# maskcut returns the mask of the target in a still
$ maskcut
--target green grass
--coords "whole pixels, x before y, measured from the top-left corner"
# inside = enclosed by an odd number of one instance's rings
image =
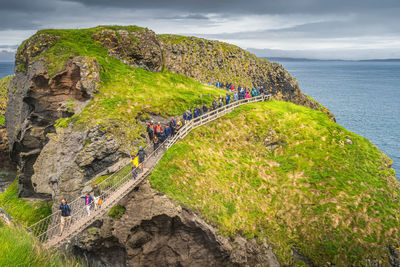
[[[76,56],[85,56],[89,62],[97,61],[101,68],[101,83],[99,87],[99,91],[89,105],[84,108],[82,112],[70,118],[60,119],[57,123],[56,127],[67,127],[72,123],[77,130],[99,125],[109,133],[118,137],[127,147],[127,152],[140,143],[143,145],[143,138],[139,136],[145,132],[144,126],[139,123],[139,119],[149,117],[149,114],[156,114],[165,117],[173,115],[182,115],[187,108],[199,105],[203,102],[211,104],[213,97],[227,93],[212,87],[206,86],[186,76],[174,74],[170,72],[154,73],[138,68],[130,67],[119,60],[108,55],[107,49],[92,39],[92,35],[106,28],[114,30],[125,29],[132,31],[143,31],[148,30],[140,27],[100,26],[95,28],[74,30],[41,30],[35,36],[49,35],[57,37],[57,41],[47,50],[31,60],[42,60],[46,63],[50,77],[63,69],[68,60]]]
[[[18,198],[18,184],[16,179],[7,189],[7,190],[0,194],[0,207],[3,207],[10,216],[14,218],[16,222],[21,224],[25,226],[28,226],[51,214],[51,203],[43,201],[32,201]]]
[[[113,207],[112,207],[109,212],[108,215],[113,218],[116,219],[120,219],[124,214],[126,210],[126,208],[120,205],[118,205]]]
[[[270,102],[244,106],[209,125],[197,129],[167,151],[149,179],[153,187],[198,213],[209,222],[218,227],[220,233],[230,237],[240,233],[247,237],[265,237],[283,265],[288,265],[292,259],[291,247],[295,247],[318,266],[324,266],[328,261],[340,266],[360,265],[368,258],[376,258],[388,263],[388,245],[398,246],[400,236],[399,203],[394,199],[399,198],[399,185],[393,169],[386,168],[391,161],[366,139],[351,132],[333,122],[323,113],[285,102]],[[272,152],[265,150],[264,141],[270,129],[275,129],[281,145]],[[346,145],[346,138],[353,140],[353,145]]]
[[[15,75],[11,75],[0,79],[0,126],[4,126],[5,124],[5,119],[4,115],[7,107],[8,95],[8,88],[12,79],[14,76]]]
[[[63,266],[85,266],[73,258],[62,255],[60,253],[48,250],[42,247],[25,229],[14,227],[2,226],[4,227],[0,227],[0,266],[26,266],[35,267],[50,266],[54,267]]]

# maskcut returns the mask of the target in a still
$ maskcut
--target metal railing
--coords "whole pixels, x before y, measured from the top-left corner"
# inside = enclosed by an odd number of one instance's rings
[[[210,122],[232,111],[238,107],[245,104],[265,101],[269,97],[265,96],[251,97],[253,98],[239,100],[226,105],[211,111],[189,121],[177,131],[175,135],[168,138],[155,150],[148,154],[146,158],[137,168],[133,169],[130,163],[121,168],[121,169],[98,184],[101,193],[100,197],[103,202],[101,209],[93,210],[91,216],[88,217],[84,200],[79,197],[69,203],[71,210],[71,219],[70,226],[64,229],[63,233],[60,232],[61,211],[57,210],[47,217],[28,227],[28,231],[38,238],[42,242],[46,243],[51,246],[58,246],[81,231],[91,223],[101,216],[111,207],[116,204],[145,178],[152,170],[168,149],[180,139],[184,138],[191,130]],[[147,151],[150,146],[146,146]],[[132,179],[135,174],[136,179]]]

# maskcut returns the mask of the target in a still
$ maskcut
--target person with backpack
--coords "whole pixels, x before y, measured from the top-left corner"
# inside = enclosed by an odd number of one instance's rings
[[[218,104],[215,98],[212,103],[213,110],[216,110],[218,108]]]
[[[94,205],[94,209],[97,210],[98,208],[98,201],[101,194],[100,189],[97,185],[98,184],[94,184],[93,189],[93,193]]]
[[[69,205],[65,199],[62,199],[61,202],[59,209],[61,213],[60,230],[60,237],[63,233],[64,227],[67,228],[71,227],[70,226],[71,220],[71,209]]]
[[[208,108],[204,103],[202,109],[203,110],[203,114],[206,114],[208,112]]]
[[[165,126],[164,135],[164,140],[165,140],[171,136],[172,132],[171,127],[170,129],[169,125],[167,125]]]
[[[153,150],[156,151],[158,149],[159,145],[159,140],[156,135],[153,140]]]
[[[140,165],[140,170],[143,170],[143,165],[142,163],[144,162],[145,158],[147,155],[147,154],[143,148],[144,147],[140,146],[136,156],[138,157],[139,167]]]
[[[158,123],[155,127],[155,133],[158,138],[160,138],[162,134],[162,127],[159,121]]]
[[[139,164],[138,157],[134,154],[132,152],[131,156],[132,166],[132,176],[133,180],[136,180],[137,176],[137,168]],[[155,135],[154,138],[157,138]]]
[[[222,107],[224,104],[224,99],[221,95],[219,98],[219,107]]]
[[[153,140],[155,131],[155,127],[153,121],[151,121],[147,127],[147,132],[150,140]]]
[[[85,195],[87,196],[83,196],[80,198],[84,199],[85,203],[86,209],[88,216],[90,216],[90,211],[91,205],[93,201],[93,197],[91,196],[89,192]]]
[[[237,92],[235,92],[233,96],[233,101],[238,101],[239,100],[239,96]]]
[[[175,135],[176,123],[177,122],[173,119],[171,119],[169,123],[169,127],[170,127],[172,133],[171,134],[172,136]]]
[[[179,120],[176,125],[175,133],[176,132],[178,132],[183,125],[181,121]]]

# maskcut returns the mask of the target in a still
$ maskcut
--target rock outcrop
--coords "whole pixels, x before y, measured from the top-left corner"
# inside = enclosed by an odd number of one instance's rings
[[[254,55],[236,46],[221,42],[192,37],[169,35],[162,35],[156,36],[153,31],[145,29],[137,31],[105,29],[93,35],[93,39],[108,49],[109,54],[121,60],[126,64],[143,68],[150,71],[157,72],[163,69],[190,77],[202,82],[209,82],[214,83],[218,81],[225,84],[233,83],[237,86],[256,87],[262,87],[272,93],[273,99],[287,101],[325,112],[334,120],[333,114],[317,102],[302,93],[296,80],[285,70],[281,64],[269,62],[265,59],[258,58]]]
[[[158,194],[151,189],[148,181],[144,181],[119,204],[126,208],[124,215],[119,219],[113,219],[106,214],[102,220],[96,222],[73,241],[71,249],[77,254],[86,257],[95,266],[239,266],[279,266],[277,259],[265,240],[247,239],[239,236],[231,239],[217,234],[217,230],[208,224],[191,211],[181,207],[163,195]]]
[[[120,143],[112,136],[103,131],[98,126],[96,128],[84,131],[74,131],[70,128],[57,128],[56,133],[50,133],[46,136],[49,140],[43,148],[34,165],[34,173],[31,178],[32,183],[34,190],[38,193],[52,195],[53,199],[58,202],[60,198],[73,199],[79,195],[83,187],[88,180],[105,171],[112,167],[119,162],[128,162],[123,159],[129,160],[129,154],[124,154],[120,148]]]
[[[99,75],[99,67],[95,59],[80,57],[72,58],[63,71],[49,78],[47,67],[43,61],[35,61],[29,63],[29,59],[18,54],[16,58],[23,57],[23,64],[27,66],[27,72],[17,72],[9,87],[9,97],[6,115],[7,128],[11,157],[14,162],[18,164],[20,171],[19,182],[21,186],[20,196],[24,197],[39,196],[44,196],[43,193],[35,192],[31,182],[31,178],[34,173],[33,166],[42,149],[48,141],[47,133],[55,133],[54,123],[58,119],[71,116],[79,109],[89,102],[93,94],[97,89],[97,85],[100,80]]]

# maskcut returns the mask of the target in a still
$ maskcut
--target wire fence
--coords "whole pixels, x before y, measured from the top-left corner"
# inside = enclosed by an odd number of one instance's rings
[[[168,149],[179,140],[185,137],[191,130],[210,122],[232,111],[238,107],[245,104],[265,101],[269,98],[263,95],[246,99],[238,100],[204,114],[187,122],[172,136],[168,138],[154,150],[150,153],[151,145],[146,146],[147,158],[135,168],[130,163],[121,168],[116,172],[97,184],[101,192],[99,198],[103,201],[101,209],[92,211],[92,215],[88,217],[87,208],[84,200],[79,197],[69,203],[71,210],[71,220],[68,227],[64,224],[65,230],[61,233],[60,223],[61,221],[61,212],[57,210],[47,217],[28,227],[28,231],[32,233],[41,242],[50,243],[54,246],[58,245],[69,238],[78,233],[94,221],[107,210],[114,205],[142,181],[152,170]]]

